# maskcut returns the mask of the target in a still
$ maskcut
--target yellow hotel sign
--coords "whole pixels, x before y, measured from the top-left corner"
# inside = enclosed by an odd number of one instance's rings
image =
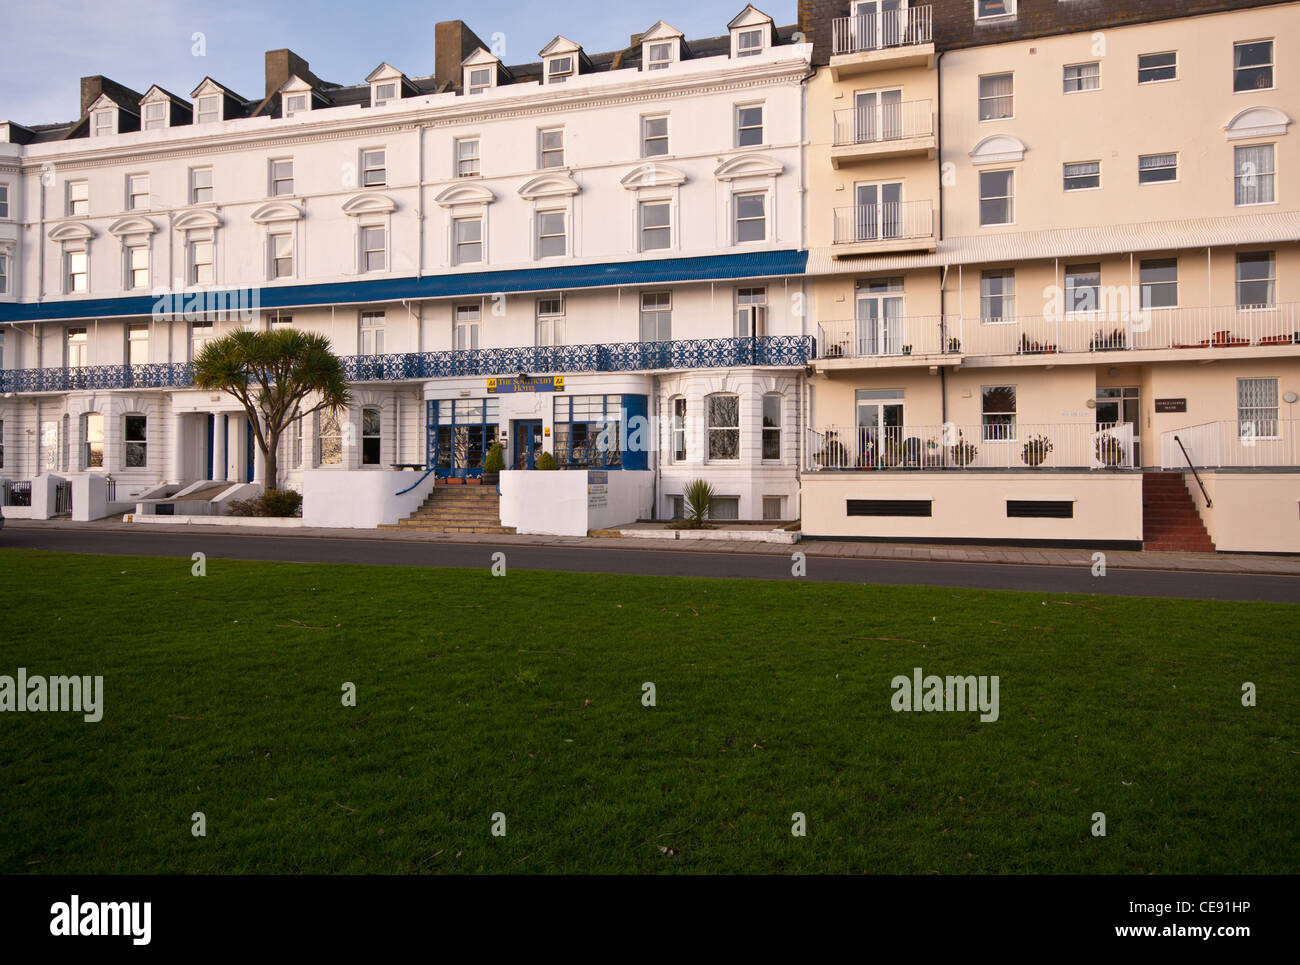
[[[503,394],[533,392],[565,392],[564,376],[556,375],[555,376],[517,377],[505,377],[491,378],[487,380],[486,391],[490,394]]]

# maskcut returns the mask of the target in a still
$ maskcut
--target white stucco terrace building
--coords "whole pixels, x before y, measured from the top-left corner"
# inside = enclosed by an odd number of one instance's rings
[[[435,74],[411,78],[385,62],[357,85],[321,81],[291,50],[267,52],[265,91],[251,99],[204,77],[186,99],[155,86],[141,93],[99,76],[81,79],[81,117],[67,125],[0,124],[0,478],[109,474],[124,500],[203,481],[265,481],[245,416],[233,397],[192,389],[190,362],[206,342],[240,326],[288,326],[327,334],[353,382],[354,402],[343,418],[312,415],[283,443],[280,484],[298,488],[307,471],[380,472],[405,464],[432,466],[438,479],[474,477],[492,440],[504,440],[508,467],[529,468],[544,449],[563,466],[650,472],[653,516],[671,517],[688,480],[707,478],[718,492],[715,515],[749,519],[797,518],[805,362],[813,355],[803,296],[803,101],[812,48],[748,6],[718,37],[695,41],[659,21],[618,52],[588,55],[576,41],[558,35],[529,65],[507,65],[460,20],[437,24]],[[222,291],[241,312],[185,317],[188,293]],[[651,427],[647,442],[600,449],[597,437],[618,438],[639,415]]]

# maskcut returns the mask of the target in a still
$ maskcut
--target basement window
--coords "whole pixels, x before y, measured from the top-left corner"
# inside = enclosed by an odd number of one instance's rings
[[[850,517],[932,517],[932,500],[868,499],[848,499],[846,503],[846,515]]]

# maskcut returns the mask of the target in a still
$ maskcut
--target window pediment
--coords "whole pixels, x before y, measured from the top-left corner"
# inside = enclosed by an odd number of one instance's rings
[[[110,234],[120,237],[154,233],[158,230],[156,225],[149,219],[138,216],[130,216],[119,219],[109,226],[108,230]]]
[[[221,220],[213,211],[206,209],[198,209],[183,212],[173,220],[172,227],[178,230],[190,230],[214,228],[221,225]]]
[[[262,224],[300,220],[304,215],[302,208],[289,202],[277,201],[263,204],[253,211],[250,217],[255,223]]]
[[[1022,160],[1027,147],[1015,136],[1004,134],[989,135],[977,143],[969,154],[974,164],[1003,163]]]
[[[715,169],[714,175],[717,180],[728,181],[746,177],[772,177],[781,174],[784,169],[782,163],[770,157],[759,154],[745,154],[726,160]]]
[[[1255,106],[1239,112],[1224,129],[1229,140],[1268,136],[1285,135],[1291,120],[1285,113],[1278,109],[1266,106]]]
[[[94,236],[94,231],[90,226],[79,222],[65,222],[54,227],[48,233],[48,238],[53,241],[59,242],[88,240]]]
[[[440,192],[434,199],[435,203],[445,208],[453,207],[458,205],[479,204],[490,204],[495,200],[495,196],[491,190],[480,184],[454,184]]]
[[[643,188],[677,186],[684,184],[687,179],[685,173],[674,167],[665,164],[645,163],[638,166],[620,180],[621,185],[628,190],[637,190]]]
[[[383,213],[392,213],[396,208],[396,204],[392,198],[382,193],[372,192],[354,196],[342,204],[342,212],[353,217],[366,214]]]
[[[544,174],[531,179],[521,186],[518,193],[522,197],[529,200],[548,197],[574,196],[580,192],[580,187],[573,178],[565,174]]]

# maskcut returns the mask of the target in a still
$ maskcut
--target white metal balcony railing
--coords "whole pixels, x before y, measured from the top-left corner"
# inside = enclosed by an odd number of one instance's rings
[[[834,146],[839,147],[854,145],[879,144],[931,136],[934,134],[933,102],[928,99],[875,106],[865,106],[840,110],[834,113]]]
[[[1285,303],[1273,306],[1233,306],[1150,309],[1134,312],[1087,312],[1050,316],[1013,316],[985,319],[950,316],[904,316],[888,318],[820,322],[816,349],[818,358],[839,358],[947,354],[982,356],[1262,347],[1300,346],[1300,303]]]
[[[855,16],[835,18],[832,24],[832,55],[839,55],[926,44],[932,42],[932,7],[928,5],[892,11],[878,11],[874,13],[861,13]]]
[[[1191,466],[1197,468],[1292,468],[1300,466],[1300,420],[1280,419],[1274,410],[1235,421],[1219,421],[1163,432],[1161,438],[1161,464],[1164,469],[1185,470]]]
[[[819,323],[817,344],[818,358],[862,358],[941,354],[946,351],[955,353],[960,350],[960,330],[948,332],[941,316],[931,316],[890,316],[826,322]]]
[[[967,354],[987,355],[1241,347],[1300,344],[1300,303],[1286,303],[1272,306],[1230,306],[1148,309],[1129,312],[1090,311],[1051,316],[1023,316],[999,319],[963,320],[958,326],[964,330],[963,351]]]
[[[933,207],[930,199],[906,202],[888,202],[857,205],[833,209],[834,227],[833,240],[835,244],[846,244],[897,241],[930,238],[934,235]]]
[[[1077,423],[1032,424],[1012,422],[986,425],[833,426],[808,428],[805,461],[806,470],[1000,469],[1135,469],[1133,426],[1127,423],[1109,424]]]

